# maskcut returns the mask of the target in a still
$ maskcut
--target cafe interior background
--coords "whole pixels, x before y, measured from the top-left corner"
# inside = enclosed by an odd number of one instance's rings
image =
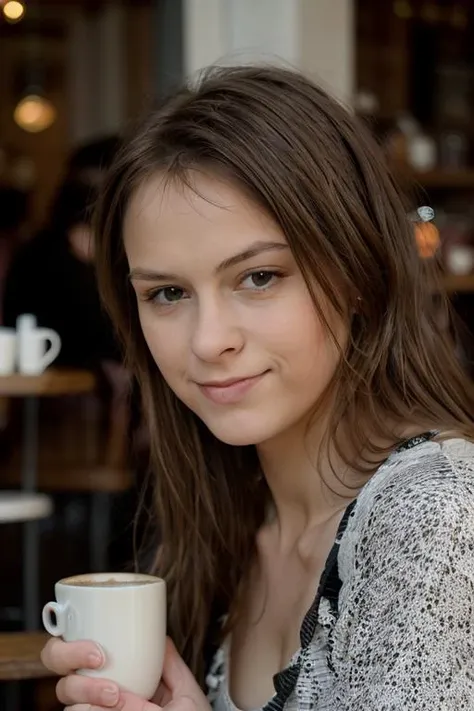
[[[98,348],[94,334],[105,324],[94,289],[89,255],[75,252],[77,244],[57,234],[64,205],[76,209],[78,182],[96,179],[115,151],[117,137],[149,106],[173,89],[184,77],[215,61],[282,60],[307,72],[361,115],[378,137],[400,181],[418,204],[434,207],[435,221],[417,235],[420,258],[437,261],[458,322],[458,353],[466,368],[474,374],[474,0],[27,0],[23,2],[0,0],[0,327],[16,327],[26,353],[24,371],[8,373],[8,363],[0,357],[0,475],[0,707],[6,710],[52,711],[59,708],[54,696],[54,683],[38,659],[43,640],[40,607],[51,598],[54,581],[70,574],[109,569],[133,569],[137,552],[146,565],[146,542],[157,533],[148,526],[147,443],[140,417],[139,401],[119,355],[109,343]],[[63,352],[41,375],[31,359],[38,328],[52,328],[63,338]],[[144,490],[145,512],[134,531],[134,513]]]

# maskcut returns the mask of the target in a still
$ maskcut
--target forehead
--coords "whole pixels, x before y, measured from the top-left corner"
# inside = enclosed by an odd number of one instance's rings
[[[183,258],[190,254],[194,255],[197,251],[215,253],[216,259],[247,247],[252,241],[264,239],[285,242],[282,232],[266,212],[232,184],[197,172],[191,176],[190,186],[174,180],[168,180],[159,175],[149,179],[139,187],[132,197],[124,219],[124,242],[129,257],[145,250],[169,254]]]

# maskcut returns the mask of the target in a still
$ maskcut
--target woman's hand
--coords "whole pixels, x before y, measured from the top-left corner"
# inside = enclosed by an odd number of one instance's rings
[[[172,641],[168,637],[166,646],[162,678],[159,688],[153,700],[159,707],[164,708],[168,711],[212,711],[207,699],[191,672],[179,655]],[[119,711],[138,711],[133,707],[122,706]]]
[[[162,680],[153,700],[148,701],[133,694],[120,690],[116,683],[104,679],[87,677],[73,673],[78,668],[100,669],[105,662],[102,651],[92,642],[85,641],[66,643],[59,639],[50,639],[42,652],[41,659],[47,668],[63,677],[58,683],[56,688],[58,700],[67,707],[68,711],[103,711],[107,709],[118,711],[157,711],[161,708],[171,711],[210,711],[209,703],[191,673],[178,654],[171,640],[167,639]]]

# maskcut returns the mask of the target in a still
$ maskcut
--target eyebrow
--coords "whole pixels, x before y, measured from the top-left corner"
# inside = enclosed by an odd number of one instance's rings
[[[279,251],[288,250],[289,246],[285,243],[279,242],[271,242],[257,241],[248,248],[241,252],[222,261],[215,269],[216,274],[226,270],[265,252],[278,250]],[[164,281],[178,278],[173,274],[138,268],[130,270],[129,276],[129,280],[157,281]]]

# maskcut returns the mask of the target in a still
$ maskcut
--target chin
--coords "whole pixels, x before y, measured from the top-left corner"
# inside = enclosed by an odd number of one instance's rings
[[[207,427],[217,439],[231,446],[240,447],[253,445],[256,446],[277,436],[281,431],[279,427],[262,426],[262,420],[258,423],[252,423],[251,417],[245,422],[241,422],[226,423],[221,420],[220,422],[214,422],[204,421]]]
[[[245,432],[226,432],[224,433],[220,431],[212,430],[211,431],[217,439],[231,446],[238,447],[243,447],[253,445],[257,445],[261,442],[254,437],[256,436],[249,433],[247,436]]]

